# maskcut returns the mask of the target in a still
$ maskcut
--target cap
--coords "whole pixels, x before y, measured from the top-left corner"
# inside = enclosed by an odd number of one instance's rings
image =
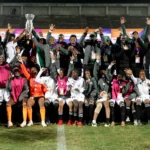
[[[91,33],[90,36],[91,37],[96,37],[96,34],[95,33]]]

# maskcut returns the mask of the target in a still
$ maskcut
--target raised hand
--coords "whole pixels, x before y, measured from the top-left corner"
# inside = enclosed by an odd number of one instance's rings
[[[41,69],[44,73],[47,69],[48,68],[41,68]]]
[[[125,18],[123,17],[120,18],[120,23],[123,24],[126,22]]]
[[[70,51],[74,49],[74,47],[73,46],[69,46],[68,49]]]
[[[133,73],[131,69],[126,69],[124,70],[127,76],[129,76],[133,75]]]
[[[56,25],[52,24],[49,26],[49,30],[52,31],[53,31],[55,26]]]
[[[89,29],[89,27],[86,27],[84,31],[84,33],[88,33]]]
[[[75,49],[73,51],[73,55],[76,56],[80,53]]]
[[[128,50],[129,49],[127,45],[123,45],[123,49],[126,50]]]
[[[10,23],[8,23],[8,29],[9,31],[12,27]]]
[[[95,29],[94,33],[95,32],[99,32],[99,28]]]
[[[99,54],[96,55],[96,60],[100,60],[101,59],[101,55]]]
[[[99,27],[99,33],[102,34],[104,33],[102,32],[103,28],[101,27]]]
[[[17,59],[20,63],[23,63],[23,61],[20,55],[19,56],[18,54]]]
[[[70,58],[70,61],[73,61],[75,58],[73,54]]]
[[[146,18],[146,24],[149,25],[150,25],[150,18]]]
[[[115,60],[111,62],[110,65],[112,66],[116,64],[116,60]]]
[[[55,60],[55,56],[51,50],[50,52],[50,56],[51,60]]]

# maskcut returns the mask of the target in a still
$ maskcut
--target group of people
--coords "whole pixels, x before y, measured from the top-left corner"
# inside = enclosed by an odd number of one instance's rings
[[[50,121],[49,105],[53,104],[54,110],[52,113],[57,117],[56,122],[59,126],[63,124],[63,119],[64,105],[67,105],[69,109],[68,125],[76,125],[80,127],[85,123],[97,127],[97,119],[103,106],[105,109],[106,122],[104,127],[115,126],[115,108],[116,106],[120,108],[121,120],[121,126],[125,126],[126,122],[130,121],[130,113],[131,111],[134,121],[134,125],[142,125],[141,119],[142,105],[145,106],[147,116],[148,124],[150,124],[150,96],[149,92],[150,84],[149,76],[150,44],[150,36],[149,32],[150,24],[150,19],[147,18],[144,33],[140,38],[137,31],[134,31],[131,38],[127,35],[125,25],[126,21],[124,17],[121,17],[120,22],[122,31],[118,36],[115,44],[113,44],[110,38],[104,35],[101,26],[89,35],[89,39],[85,40],[90,28],[86,27],[78,44],[76,35],[72,34],[69,39],[70,43],[65,43],[65,38],[63,34],[59,34],[58,41],[52,36],[52,33],[55,28],[55,25],[51,24],[45,40],[42,33],[36,33],[34,28],[30,34],[26,34],[26,28],[16,39],[15,34],[10,33],[11,26],[10,23],[3,42],[0,38],[0,103],[6,102],[6,108],[8,124],[8,127],[12,127],[12,105],[22,104],[22,110],[23,122],[19,125],[22,127],[33,125],[32,112],[33,105],[39,105],[42,126],[45,128]],[[97,40],[97,36],[100,36],[101,41]]]

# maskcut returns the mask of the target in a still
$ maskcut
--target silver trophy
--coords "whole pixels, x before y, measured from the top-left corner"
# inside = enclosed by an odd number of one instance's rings
[[[25,27],[27,31],[27,34],[30,34],[32,32],[33,26],[33,20],[35,16],[36,15],[30,14],[25,14],[26,19],[27,19],[26,23],[26,27]]]

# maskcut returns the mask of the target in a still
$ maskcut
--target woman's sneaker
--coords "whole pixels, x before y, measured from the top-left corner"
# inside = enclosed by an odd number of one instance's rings
[[[142,124],[140,120],[137,121],[138,125],[138,126],[142,126]]]
[[[92,126],[95,127],[97,127],[97,124],[95,120],[92,121]]]
[[[8,121],[7,127],[9,128],[13,127],[13,123],[10,121]]]
[[[29,127],[33,125],[33,121],[28,121],[30,122],[26,125]]]
[[[20,125],[21,129],[22,128],[26,126],[26,121],[23,121]]]
[[[109,127],[111,125],[106,123],[105,123],[104,127]]]
[[[46,123],[44,122],[46,121],[41,121],[41,125],[44,127],[47,127]]]
[[[134,126],[138,126],[138,124],[137,120],[134,120]]]

